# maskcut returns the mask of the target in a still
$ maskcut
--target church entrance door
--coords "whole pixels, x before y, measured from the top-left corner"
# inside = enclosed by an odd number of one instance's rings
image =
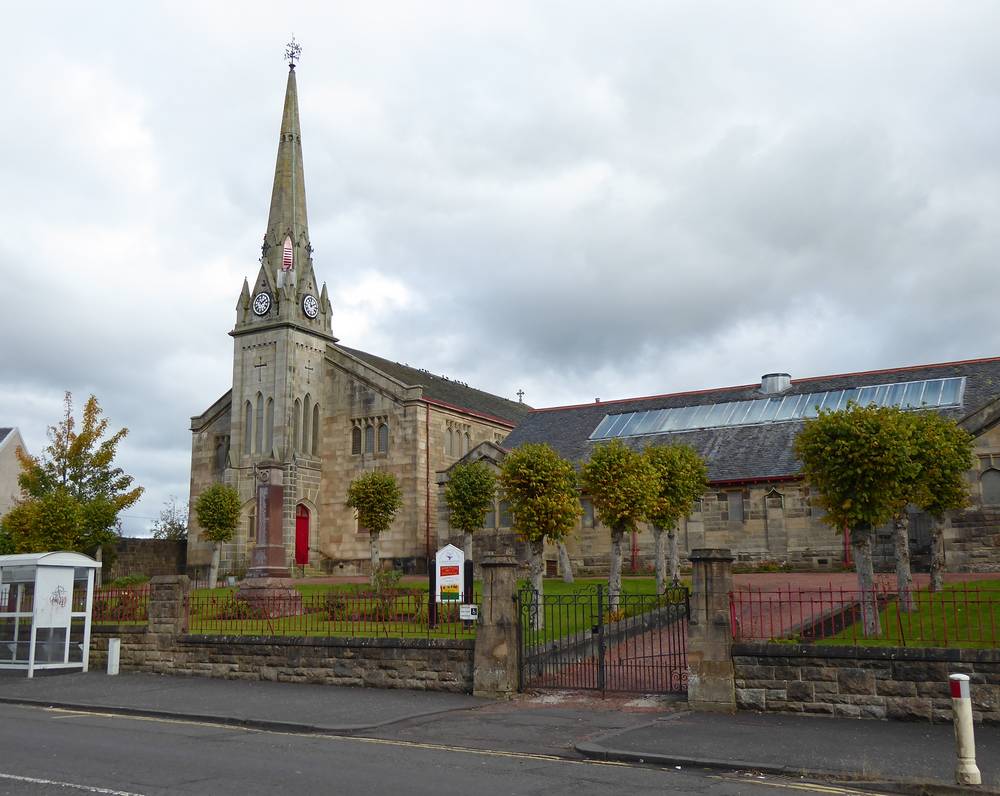
[[[306,566],[308,563],[309,539],[309,529],[310,515],[309,511],[305,506],[300,504],[296,509],[295,562],[296,566]]]

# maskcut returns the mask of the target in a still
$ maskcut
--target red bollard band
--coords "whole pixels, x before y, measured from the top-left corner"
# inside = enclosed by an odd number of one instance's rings
[[[949,681],[951,697],[955,699],[961,698],[966,699],[970,698],[969,679],[968,675],[962,674],[950,674]]]

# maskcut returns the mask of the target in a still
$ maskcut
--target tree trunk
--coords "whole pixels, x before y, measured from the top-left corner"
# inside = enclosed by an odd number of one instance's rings
[[[565,546],[564,542],[560,541],[557,544],[560,567],[562,571],[562,576],[564,583],[570,584],[574,583],[574,576],[571,561]]]
[[[532,627],[539,630],[544,628],[544,580],[544,563],[543,558],[544,540],[530,542],[530,573],[533,592],[531,613]]]
[[[913,597],[912,593],[913,581],[910,562],[908,524],[908,518],[905,512],[894,519],[894,530],[895,564],[897,580],[898,600],[899,611],[910,614],[913,610]]]
[[[666,588],[666,563],[665,542],[663,535],[663,529],[657,525],[653,524],[652,529],[654,540],[654,550],[656,589],[656,594],[663,594]]]
[[[378,534],[374,532],[370,532],[370,549],[371,571],[371,584],[375,586],[377,574],[380,568],[380,560],[379,541]]]
[[[473,533],[470,531],[465,531],[463,539],[463,550],[466,561],[473,561]]]
[[[943,538],[943,519],[933,518],[931,545],[930,578],[930,592],[939,592],[943,587],[943,574],[945,563],[945,556]]]
[[[612,541],[609,580],[609,611],[613,613],[618,610],[620,600],[621,584],[621,576],[623,557],[623,550],[624,530],[618,529],[611,532]]]
[[[871,547],[872,541],[872,530],[870,526],[864,526],[851,530],[851,541],[857,577],[863,629],[865,637],[873,637],[881,634],[881,629],[874,584],[874,576]]]
[[[215,589],[217,586],[218,576],[221,558],[221,542],[214,543],[209,573],[209,589]]]
[[[95,580],[94,584],[95,588],[101,587],[103,580],[103,545],[98,545],[95,556],[95,560],[102,565],[95,569]]]
[[[680,586],[679,542],[677,530],[676,528],[668,532],[669,544],[669,554],[671,581],[671,586]]]

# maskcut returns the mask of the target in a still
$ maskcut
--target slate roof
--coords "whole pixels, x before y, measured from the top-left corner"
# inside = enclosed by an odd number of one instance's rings
[[[362,351],[338,345],[337,347],[408,386],[422,386],[425,398],[501,419],[515,425],[531,412],[531,407],[526,404],[509,400],[443,377]]]
[[[0,427],[0,443],[2,443],[9,433],[13,432],[13,428],[9,427]]]
[[[627,438],[622,441],[638,449],[654,444],[689,444],[707,460],[710,481],[715,482],[792,478],[800,471],[800,463],[795,459],[792,448],[795,437],[802,426],[802,420],[775,423],[694,430]],[[504,443],[504,447],[513,448],[532,442],[546,442],[567,459],[578,462],[588,458],[595,444],[587,439],[606,414],[762,398],[760,384],[534,410],[517,426]],[[958,420],[980,409],[1000,397],[1000,357],[995,358],[792,380],[790,388],[780,395],[789,395],[916,380],[966,376],[963,407],[940,410],[945,416]]]

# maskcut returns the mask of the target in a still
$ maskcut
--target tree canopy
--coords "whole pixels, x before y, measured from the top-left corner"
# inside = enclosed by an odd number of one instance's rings
[[[21,469],[18,480],[25,496],[2,520],[3,534],[8,540],[2,544],[16,552],[37,552],[60,549],[90,552],[114,539],[120,512],[136,504],[144,489],[134,484],[134,479],[114,463],[118,445],[128,432],[125,427],[107,437],[109,422],[104,416],[96,397],[92,396],[85,403],[79,431],[73,413],[72,395],[68,392],[64,395],[64,414],[60,422],[48,429],[49,443],[39,457],[30,456],[20,449],[16,452]]]
[[[154,539],[181,541],[186,540],[188,533],[189,507],[186,502],[179,503],[175,496],[170,496],[160,511],[159,516],[152,528],[152,534]]]
[[[450,523],[453,527],[469,534],[482,527],[486,512],[492,509],[496,495],[496,478],[493,471],[486,463],[480,460],[467,464],[457,464],[451,469],[444,493],[445,501],[449,511]]]
[[[371,535],[378,535],[388,529],[402,504],[402,494],[394,476],[390,473],[375,470],[364,474],[351,482],[348,490],[347,505],[357,511],[359,524],[369,531]]]
[[[673,529],[681,519],[689,514],[696,500],[702,496],[707,484],[707,469],[704,461],[694,449],[686,445],[649,446],[643,453],[656,473],[658,489],[647,516],[650,523],[664,529]]]
[[[659,477],[649,457],[640,454],[628,447],[619,440],[597,446],[581,470],[581,480],[584,492],[591,498],[599,520],[614,532],[619,533],[636,530],[638,523],[644,521],[653,509],[659,490]]]
[[[240,513],[240,500],[238,492],[230,486],[220,483],[216,483],[209,487],[197,497],[194,507],[196,516],[204,538],[215,543],[229,542],[235,533]]]
[[[912,420],[915,430],[913,441],[914,455],[920,465],[920,476],[910,501],[937,519],[941,519],[945,512],[963,508],[969,501],[968,487],[964,476],[973,465],[973,436],[952,421],[935,412],[920,412],[913,415]]]
[[[499,483],[502,496],[508,503],[513,516],[513,530],[523,541],[537,543],[548,539],[554,542],[563,538],[574,530],[578,518],[582,512],[579,499],[576,473],[572,464],[561,457],[547,444],[526,444],[508,454],[501,465]]]

